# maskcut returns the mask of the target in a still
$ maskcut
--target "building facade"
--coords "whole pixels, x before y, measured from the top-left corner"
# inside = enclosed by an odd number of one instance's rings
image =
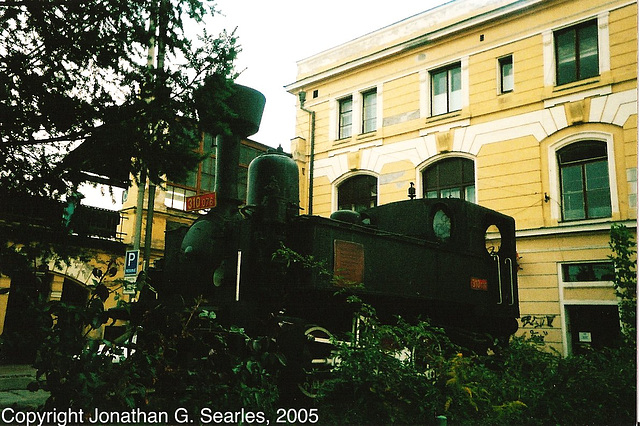
[[[12,336],[21,343],[17,348],[14,344],[0,354],[4,361],[27,362],[34,357],[38,341],[28,337],[39,325],[34,323],[36,317],[31,309],[37,301],[61,301],[68,304],[85,304],[99,284],[104,284],[110,293],[104,304],[106,309],[114,307],[122,300],[132,300],[137,296],[135,289],[135,275],[125,277],[125,252],[133,248],[135,229],[138,187],[132,184],[125,192],[122,209],[118,211],[79,205],[70,216],[70,221],[64,226],[65,203],[34,197],[11,198],[0,193],[0,235],[7,244],[18,251],[30,252],[29,246],[51,246],[51,252],[42,251],[49,256],[33,255],[27,269],[22,270],[13,264],[15,260],[8,261],[0,277],[0,335],[7,340]],[[142,230],[138,271],[143,269],[147,229],[151,230],[149,264],[164,254],[165,232],[181,226],[188,226],[205,211],[187,211],[185,202],[188,197],[215,191],[216,148],[213,137],[204,134],[200,148],[202,153],[211,153],[183,182],[168,182],[155,191],[152,228],[146,227],[148,209],[146,195],[142,213]],[[249,162],[269,148],[265,145],[249,140],[242,140],[239,156],[238,200],[245,200],[247,190],[246,179]],[[90,337],[112,340],[124,331],[124,322],[118,321],[99,327]],[[112,176],[106,176],[106,183],[122,183]]]
[[[183,181],[177,182],[169,181],[161,187],[157,187],[155,192],[150,244],[150,264],[156,259],[162,257],[164,251],[165,233],[180,227],[191,225],[205,209],[200,211],[187,209],[186,201],[190,197],[215,192],[216,158],[216,149],[215,138],[205,133],[201,139],[200,150],[202,154],[210,153]],[[237,186],[238,200],[246,200],[248,167],[252,160],[267,151],[270,147],[249,139],[244,139],[240,142]],[[123,216],[123,241],[131,247],[134,245],[137,202],[139,187],[134,184],[127,189],[123,198],[123,204],[121,212]],[[142,226],[140,238],[141,253],[145,251],[146,234],[147,230],[149,182],[146,183],[144,194],[144,201],[142,213]],[[141,254],[140,259],[141,267],[144,259]]]
[[[33,362],[38,344],[38,331],[42,326],[40,312],[36,307],[48,302],[59,301],[69,304],[84,304],[98,285],[103,284],[109,292],[103,303],[106,308],[115,307],[121,295],[120,287],[123,276],[123,259],[126,246],[121,240],[119,212],[79,205],[69,215],[68,204],[37,196],[2,192],[0,206],[0,240],[3,245],[2,256],[2,271],[0,275],[0,334],[4,342],[0,356],[3,362],[20,363]],[[105,332],[106,327],[101,327],[91,335],[102,336]]]
[[[520,259],[519,283],[521,316],[519,334],[544,336],[546,343],[566,355],[580,351],[584,346],[605,347],[620,332],[617,305],[612,285],[608,243],[611,224],[618,221],[635,230],[637,213],[637,5],[635,1],[503,0],[455,0],[298,62],[297,80],[286,88],[300,100],[292,151],[301,168],[301,199],[307,211],[311,200],[313,214],[328,215],[337,209],[359,209],[406,199],[409,186],[415,188],[418,197],[459,197],[515,217]]]

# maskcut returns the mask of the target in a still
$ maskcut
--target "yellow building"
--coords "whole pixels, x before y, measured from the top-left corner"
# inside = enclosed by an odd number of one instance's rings
[[[547,343],[566,355],[579,351],[583,345],[604,346],[619,332],[617,302],[612,288],[608,241],[611,223],[621,222],[635,230],[637,214],[637,3],[625,0],[490,0],[484,1],[456,0],[386,27],[298,62],[297,80],[286,88],[300,100],[292,152],[302,171],[301,199],[308,212],[325,216],[341,208],[357,209],[404,199],[412,182],[419,197],[459,197],[510,215],[516,219],[520,266],[519,279],[521,316],[519,334],[542,335]]]
[[[187,209],[186,200],[190,197],[214,192],[215,188],[216,158],[215,138],[205,134],[202,139],[200,149],[202,153],[211,152],[209,156],[199,164],[197,169],[188,174],[184,181],[178,182],[169,181],[161,187],[156,187],[154,202],[154,211],[151,231],[149,264],[153,265],[153,260],[162,257],[164,252],[165,232],[170,231],[182,226],[189,226],[196,220],[202,211]],[[248,167],[252,160],[268,150],[268,146],[249,139],[242,139],[239,152],[238,181],[237,189],[239,200],[245,200],[247,192],[247,179]],[[139,187],[134,184],[127,189],[123,198],[123,207],[121,211],[124,219],[122,229],[124,243],[133,249],[136,231],[135,226]],[[140,269],[143,265],[146,240],[149,184],[147,181],[144,193],[140,241]]]
[[[68,304],[84,304],[101,283],[109,294],[101,293],[106,308],[114,307],[120,301],[123,273],[123,257],[126,246],[122,242],[119,231],[120,213],[81,205],[76,207],[67,226],[63,225],[64,203],[42,197],[13,194],[9,196],[3,193],[0,205],[0,232],[6,245],[2,251],[3,270],[0,274],[0,334],[5,341],[0,356],[3,362],[32,363],[39,342],[38,338],[43,319],[35,306],[50,301],[61,301]],[[103,326],[92,335],[101,335],[106,331]]]
[[[125,281],[135,282],[135,276],[125,277],[125,252],[133,248],[138,187],[133,185],[125,192],[122,211],[117,211],[81,206],[75,209],[68,232],[62,233],[63,203],[34,197],[4,199],[0,206],[0,230],[10,237],[8,244],[28,252],[29,245],[52,244],[51,257],[36,256],[30,259],[29,273],[22,273],[12,264],[6,267],[14,273],[0,274],[0,336],[23,336],[23,345],[0,354],[13,362],[28,362],[35,354],[37,341],[28,338],[37,327],[31,308],[35,301],[60,301],[71,304],[84,304],[100,282],[111,292],[103,305],[107,309],[117,306],[118,302],[136,297],[134,289],[127,291]],[[201,143],[202,152],[212,152],[183,182],[169,182],[155,190],[150,262],[163,255],[165,232],[181,226],[189,226],[199,215],[200,211],[186,211],[185,198],[198,194],[209,193],[214,191],[216,148],[212,138],[206,134]],[[239,159],[238,200],[246,199],[246,179],[249,162],[269,148],[265,145],[246,139],[241,141]],[[122,321],[101,327],[92,336],[113,339],[123,332]],[[142,270],[144,262],[148,188],[142,210],[142,229],[138,270]],[[102,176],[108,184],[124,185],[116,176]],[[92,166],[88,163],[78,167],[93,171]],[[70,253],[82,254],[82,257],[70,257]],[[31,269],[37,270],[36,277],[31,274]],[[62,253],[56,255],[58,248]]]

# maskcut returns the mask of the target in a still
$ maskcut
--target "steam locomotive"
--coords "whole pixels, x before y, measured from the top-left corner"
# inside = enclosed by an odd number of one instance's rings
[[[217,205],[190,226],[166,233],[165,260],[155,269],[159,278],[155,284],[160,298],[204,296],[224,320],[257,330],[264,318],[277,316],[302,325],[302,332],[311,338],[351,329],[353,311],[341,294],[355,295],[374,306],[381,319],[399,315],[408,320],[429,317],[435,324],[472,334],[506,338],[516,331],[519,313],[514,219],[494,211],[457,199],[410,199],[371,208],[362,212],[337,211],[330,218],[300,214],[299,202],[298,167],[281,149],[264,153],[249,165],[246,205],[237,199],[237,169],[240,139],[257,132],[265,100],[258,91],[238,85],[231,106],[237,117],[231,125],[234,134],[217,138]]]

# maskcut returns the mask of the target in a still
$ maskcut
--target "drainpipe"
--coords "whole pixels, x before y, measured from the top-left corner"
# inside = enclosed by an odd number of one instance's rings
[[[304,103],[306,99],[306,92],[301,91],[298,93],[300,104],[300,109],[305,112],[309,113],[311,118],[310,152],[309,171],[309,189],[308,210],[308,214],[311,215],[313,214],[313,192],[314,170],[314,161],[315,139],[315,111],[309,110],[304,108]]]

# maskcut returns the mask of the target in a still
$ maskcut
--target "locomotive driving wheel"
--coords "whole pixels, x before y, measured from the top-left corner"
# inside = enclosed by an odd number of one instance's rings
[[[329,378],[331,371],[339,362],[338,350],[334,343],[333,335],[324,327],[314,325],[308,327],[304,333],[306,340],[303,350],[303,354],[305,361],[303,368],[303,375],[298,385],[299,390],[308,397],[315,398],[320,385]]]

